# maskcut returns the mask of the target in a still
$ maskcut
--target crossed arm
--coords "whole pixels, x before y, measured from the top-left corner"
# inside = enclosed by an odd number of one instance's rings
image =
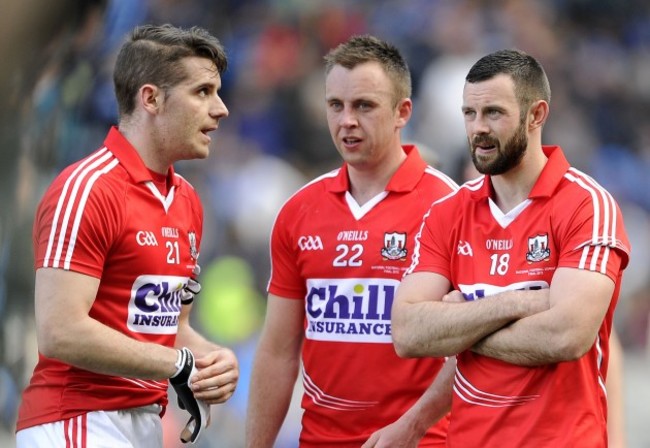
[[[477,301],[461,302],[453,300],[453,292],[449,296],[450,283],[446,278],[434,273],[414,273],[403,279],[398,289],[392,316],[393,337],[398,355],[408,357],[433,356],[450,356],[470,348],[478,353],[515,364],[532,366],[576,359],[584,354],[595,341],[598,330],[608,308],[614,288],[613,280],[599,273],[569,268],[558,268],[548,290],[507,291]]]

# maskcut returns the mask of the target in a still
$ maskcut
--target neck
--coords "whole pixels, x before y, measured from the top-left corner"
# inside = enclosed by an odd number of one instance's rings
[[[532,189],[540,175],[546,163],[547,159],[540,145],[534,148],[529,147],[520,164],[514,168],[503,174],[490,177],[494,192],[494,201],[503,213],[507,213],[522,202],[527,199]]]
[[[362,205],[382,192],[386,190],[386,187],[392,177],[407,156],[400,146],[399,152],[395,151],[385,160],[383,160],[373,166],[356,166],[348,165],[348,172],[350,184],[350,193],[358,204]]]
[[[172,162],[166,161],[158,149],[159,147],[152,136],[144,132],[138,124],[130,121],[122,121],[119,125],[119,129],[122,134],[137,151],[144,163],[146,167],[152,171],[162,174],[166,174]]]

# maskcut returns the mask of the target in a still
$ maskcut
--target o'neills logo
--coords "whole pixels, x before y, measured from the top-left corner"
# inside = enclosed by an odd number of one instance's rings
[[[391,310],[397,286],[400,281],[388,279],[376,279],[311,279],[307,281],[308,290],[305,303],[307,322],[306,339],[325,341],[382,343],[392,343],[391,336]]]
[[[132,287],[128,310],[128,319],[127,326],[132,332],[151,334],[177,334],[178,319],[181,309],[181,291],[188,281],[187,277],[171,276],[142,275],[136,279]]]

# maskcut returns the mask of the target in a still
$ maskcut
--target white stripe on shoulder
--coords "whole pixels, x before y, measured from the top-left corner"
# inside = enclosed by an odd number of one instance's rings
[[[300,191],[306,188],[311,185],[319,182],[326,179],[335,178],[339,173],[341,169],[342,168],[338,168],[326,173],[321,175],[317,177],[303,186],[297,191]]]
[[[593,211],[593,222],[591,240],[585,242],[579,268],[605,273],[611,249],[617,247],[616,234],[617,224],[617,212],[616,203],[610,193],[597,183],[594,179],[573,167],[563,176],[589,193],[592,201]]]
[[[594,243],[600,241],[600,243],[614,247],[616,238],[617,220],[616,205],[614,199],[608,191],[601,186],[591,177],[574,168],[570,168],[565,177],[578,185],[590,193],[594,207],[594,214],[598,213],[595,217],[594,221],[593,238]],[[601,215],[603,220],[602,225],[600,221]]]
[[[69,270],[73,253],[77,238],[78,231],[85,206],[89,195],[95,182],[100,176],[109,172],[119,163],[118,159],[114,159],[110,163],[100,170],[94,172],[88,181],[85,187],[80,200],[75,217],[67,251],[64,265],[64,269]]]
[[[49,267],[49,261],[52,251],[61,211],[64,206],[67,193],[71,183],[76,179],[80,171],[86,169],[88,165],[94,161],[99,157],[106,157],[104,154],[109,150],[105,147],[94,154],[90,156],[77,167],[71,174],[66,181],[58,201],[53,220],[44,261],[44,267]]]
[[[419,229],[415,236],[415,241],[411,264],[406,270],[405,275],[411,274],[415,269],[419,263],[420,255],[420,241],[422,232],[426,221],[432,210],[431,206],[424,215]],[[471,191],[476,191],[481,189],[486,178],[482,176],[480,177],[469,181],[460,186],[460,187],[432,203],[432,207],[437,204],[445,201],[453,197],[464,189],[468,189]]]
[[[432,205],[434,205],[443,202],[459,193],[463,189],[467,189],[471,191],[477,191],[481,189],[483,185],[485,177],[483,176],[476,179],[466,182],[456,189],[445,196],[435,201]]]
[[[467,188],[472,191],[477,191],[479,190],[483,187],[486,177],[482,175],[478,177],[467,181],[461,186]]]
[[[436,169],[428,165],[425,169],[425,173],[432,175],[436,177],[449,186],[454,191],[458,189],[459,187],[457,183],[447,175],[439,170]]]
[[[309,187],[326,179],[335,178],[338,174],[341,168],[336,168],[338,169],[333,170],[318,177],[310,181],[301,187],[288,198],[282,205],[280,209],[290,201],[297,195],[302,191]]]
[[[193,189],[194,189],[193,185],[185,178],[183,176],[176,172],[174,172],[174,176],[179,178],[184,181],[187,185]]]
[[[120,162],[104,147],[81,163],[71,174],[65,183],[57,204],[44,261],[44,267],[52,266],[56,268],[60,267],[62,252],[66,249],[66,261],[64,268],[69,270],[69,261],[72,255],[78,229],[86,199],[94,183],[99,176],[109,171]],[[69,226],[76,205],[77,211],[73,221],[71,230]],[[70,238],[66,247],[66,235],[70,232]],[[84,180],[88,177],[87,183],[83,186]],[[53,249],[55,254],[52,259]]]

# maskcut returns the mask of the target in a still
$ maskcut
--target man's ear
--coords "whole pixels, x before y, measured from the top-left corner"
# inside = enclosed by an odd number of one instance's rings
[[[138,93],[138,101],[144,110],[148,112],[153,114],[157,114],[162,104],[162,94],[161,90],[157,87],[153,85],[149,84],[144,84],[140,89]]]
[[[538,100],[532,104],[529,110],[529,116],[530,120],[529,125],[529,130],[531,130],[542,127],[546,121],[548,117],[549,113],[549,106],[547,102],[543,100]]]
[[[411,117],[413,104],[411,98],[404,98],[399,101],[397,108],[398,118],[397,127],[401,129],[405,127]]]

